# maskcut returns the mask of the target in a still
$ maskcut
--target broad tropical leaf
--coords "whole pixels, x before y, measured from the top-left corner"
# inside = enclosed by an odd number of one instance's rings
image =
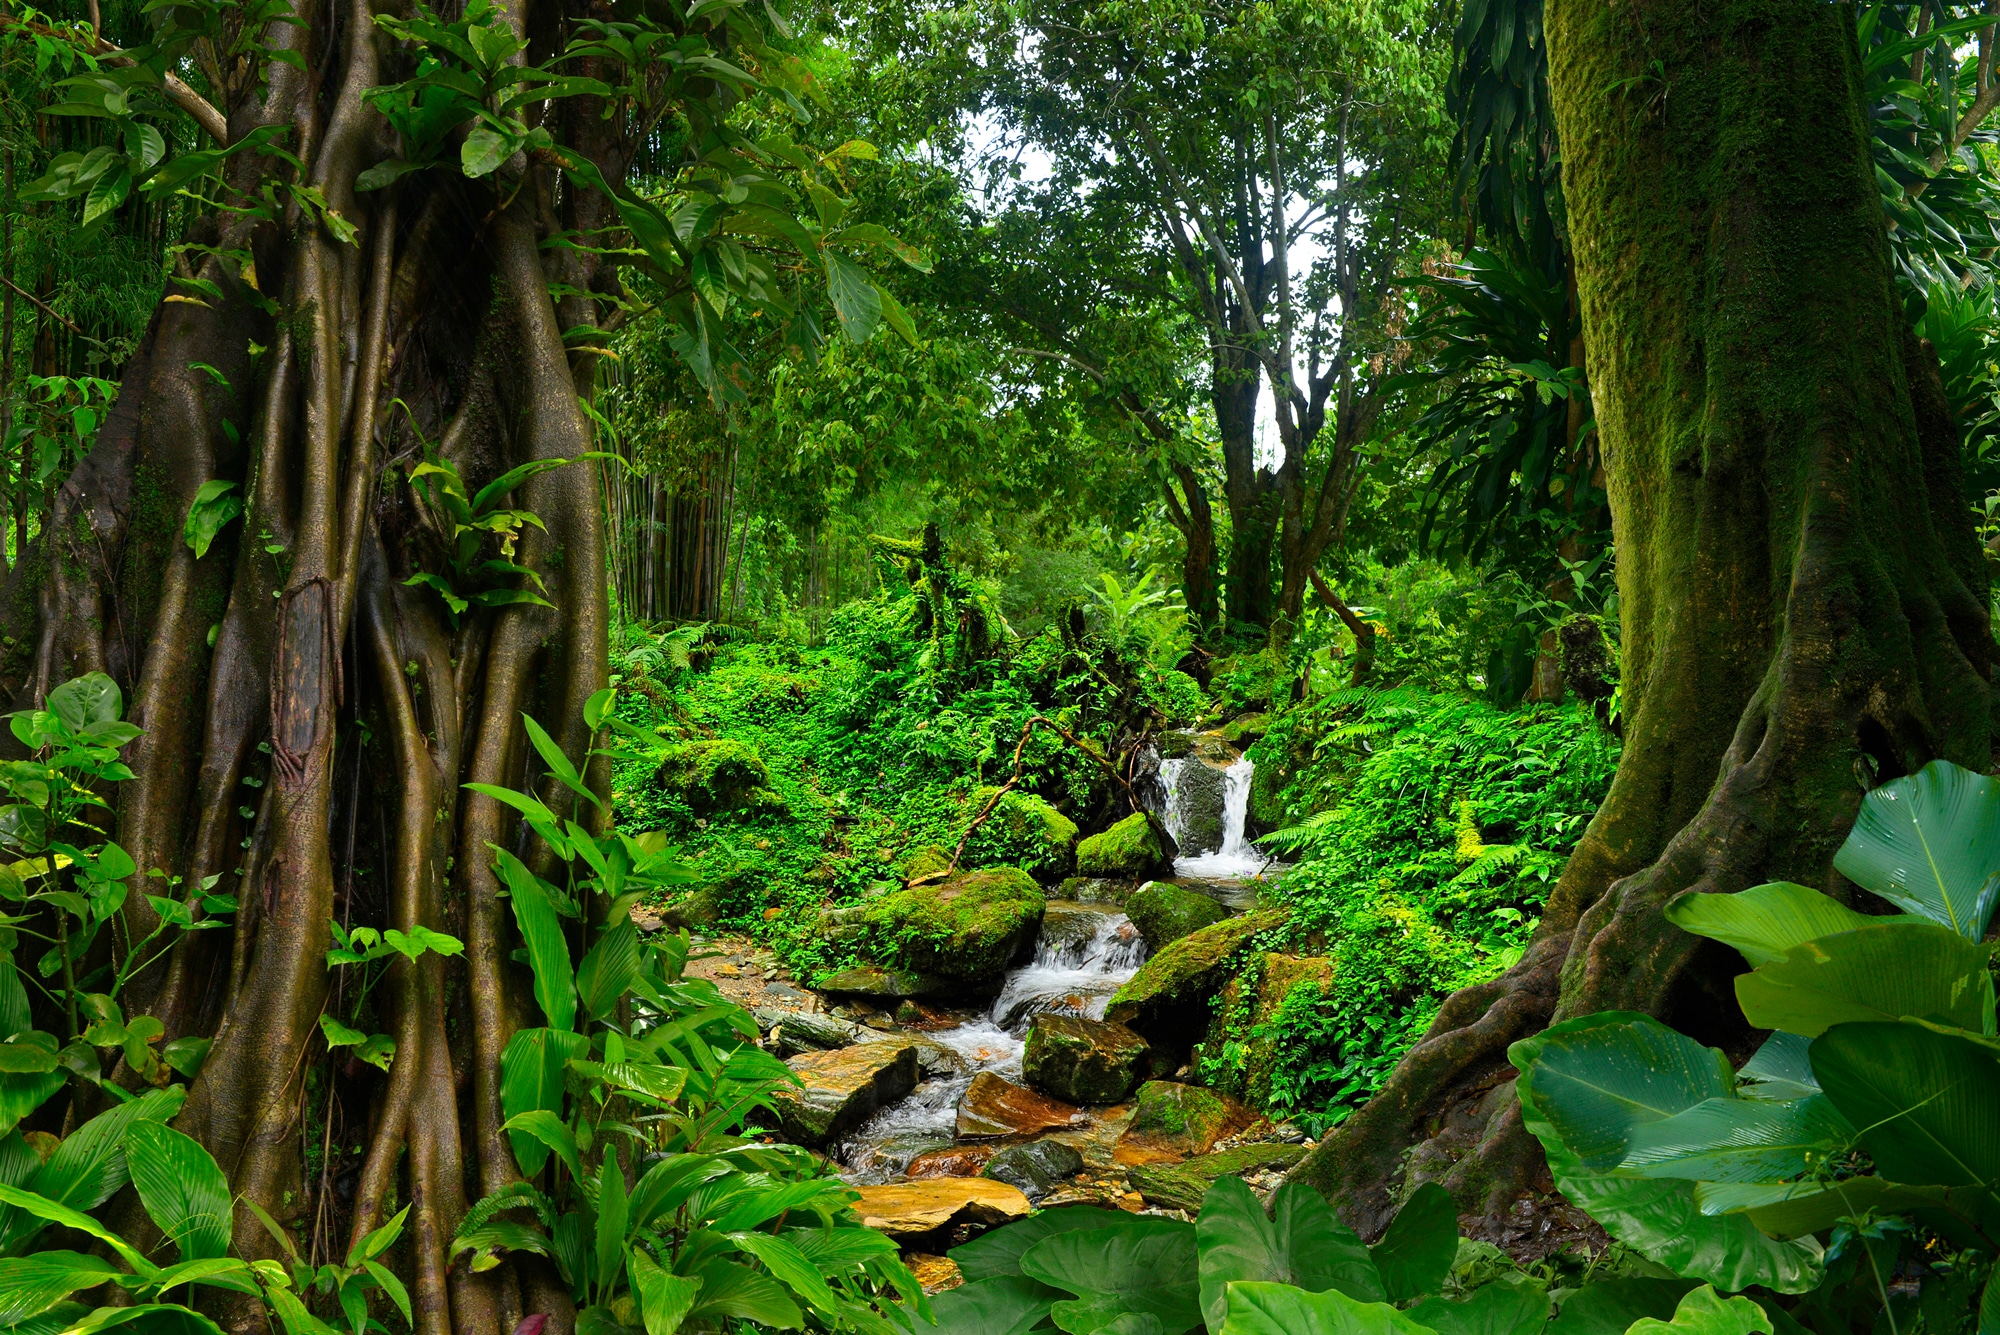
[[[179,1247],[182,1261],[220,1257],[228,1252],[232,1230],[232,1199],[227,1180],[211,1154],[192,1138],[154,1121],[137,1121],[127,1129],[125,1139],[126,1159],[132,1182],[154,1223]]]
[[[1022,1277],[1021,1258],[1028,1249],[1046,1238],[1062,1232],[1122,1226],[1129,1217],[1120,1211],[1086,1206],[1073,1206],[1045,1210],[1030,1218],[989,1232],[948,1252],[967,1283],[998,1277]]]
[[[1916,774],[1880,785],[1865,797],[1853,828],[1834,860],[1836,869],[1856,883],[1911,913],[1943,926],[1974,942],[1982,939],[2000,896],[2000,781],[1941,760],[1931,762]]]
[[[1665,1120],[1640,1126],[1634,1130],[1621,1170],[1646,1177],[1722,1182],[1768,1182],[1804,1176],[1846,1152],[1854,1138],[1854,1129],[1825,1096],[1813,1095],[1788,1102],[1734,1098],[1711,1098]]]
[[[1458,1207],[1449,1192],[1436,1182],[1422,1184],[1398,1212],[1380,1242],[1369,1251],[1380,1274],[1388,1302],[1404,1303],[1420,1296],[1437,1292],[1449,1273],[1458,1250]],[[1351,1297],[1365,1296],[1342,1286]]]
[[[1324,1197],[1300,1184],[1286,1184],[1273,1196],[1271,1216],[1250,1188],[1238,1178],[1224,1176],[1206,1192],[1196,1223],[1202,1315],[1211,1331],[1220,1327],[1226,1315],[1226,1287],[1234,1281],[1257,1281],[1289,1284],[1315,1293],[1332,1287],[1363,1301],[1383,1301],[1384,1279],[1357,1236],[1338,1221]]]
[[[1812,1043],[1811,1058],[1827,1097],[1857,1128],[1881,1175],[1895,1182],[1952,1187],[1987,1186],[2000,1182],[2000,1062],[1987,1046],[1914,1024],[1867,1023],[1835,1026]]]
[[[1773,1328],[1771,1321],[1754,1301],[1746,1297],[1723,1298],[1711,1286],[1702,1286],[1682,1298],[1671,1320],[1641,1319],[1628,1328],[1627,1335],[1771,1335]]]
[[[1064,1297],[1064,1292],[1021,1275],[1001,1275],[971,1280],[932,1299],[939,1335],[1024,1335],[1046,1319],[1054,1302]]]
[[[1780,960],[1738,977],[1734,986],[1745,1016],[1753,1026],[1815,1037],[1837,1024],[1928,1017],[1958,1028],[1991,1035],[1994,1022],[1994,989],[1987,967],[1988,950],[1943,928],[1924,923],[1894,922],[1821,937],[1792,949]]]
[[[1231,1284],[1226,1292],[1227,1316],[1217,1335],[1431,1335],[1430,1329],[1386,1303],[1362,1303],[1333,1289],[1316,1295],[1286,1285],[1248,1282]]]
[[[1584,1027],[1580,1021],[1551,1028],[1537,1039],[1532,1076],[1536,1105],[1583,1167],[1596,1171],[1613,1169],[1623,1160],[1634,1132],[1641,1125],[1661,1121],[1729,1091],[1730,1069],[1723,1055],[1648,1017],[1630,1013],[1610,1012],[1585,1018],[1598,1022]]]
[[[1751,887],[1735,894],[1685,893],[1672,900],[1664,911],[1669,920],[1688,932],[1718,940],[1739,950],[1754,967],[1780,959],[1792,948],[1816,938],[1879,924],[1885,920],[1856,913],[1816,889],[1784,881]]]
[[[120,1272],[104,1259],[64,1250],[48,1250],[31,1256],[0,1258],[0,1327],[9,1327],[48,1310],[72,1294],[102,1285]]]
[[[1038,1242],[1020,1257],[1024,1274],[1077,1296],[1054,1303],[1051,1314],[1058,1328],[1075,1333],[1094,1331],[1128,1311],[1153,1314],[1171,1331],[1184,1332],[1202,1323],[1195,1225],[1160,1218],[1128,1217],[1113,1227],[1062,1232]]]
[[[1441,1335],[1540,1335],[1547,1322],[1550,1303],[1546,1295],[1536,1288],[1493,1283],[1480,1288],[1463,1301],[1451,1301],[1438,1296],[1427,1297],[1406,1310],[1406,1316]]]

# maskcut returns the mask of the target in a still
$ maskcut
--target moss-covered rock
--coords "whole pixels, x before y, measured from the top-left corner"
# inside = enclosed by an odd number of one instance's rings
[[[967,841],[963,862],[965,866],[982,867],[1002,864],[1019,867],[1045,883],[1053,883],[1068,875],[1074,866],[1078,826],[1046,800],[1028,792],[1010,791],[1000,798],[998,804]],[[985,809],[997,790],[993,786],[977,788],[968,804],[969,817]]]
[[[953,984],[936,976],[908,970],[889,969],[864,963],[826,976],[816,986],[823,993],[892,1000],[937,995],[953,990]]]
[[[1213,898],[1166,882],[1152,881],[1142,886],[1127,899],[1124,909],[1148,945],[1149,951],[1156,954],[1172,943],[1229,916],[1228,910]]]
[[[1306,1155],[1304,1145],[1267,1143],[1250,1145],[1200,1156],[1178,1164],[1158,1164],[1133,1167],[1129,1175],[1132,1186],[1151,1204],[1197,1213],[1208,1188],[1224,1176],[1240,1176],[1261,1169],[1289,1169]]]
[[[1209,1152],[1221,1139],[1247,1129],[1256,1119],[1256,1113],[1231,1096],[1202,1086],[1165,1081],[1149,1081],[1139,1087],[1134,1103],[1134,1114],[1115,1151],[1115,1161],[1128,1166],[1152,1162],[1170,1162]]]
[[[906,883],[931,879],[951,868],[951,851],[937,845],[926,845],[916,850],[904,863],[903,874]]]
[[[683,799],[695,814],[705,816],[744,810],[765,801],[771,776],[757,748],[732,738],[675,742],[658,753],[655,782]]]
[[[1143,1078],[1152,1051],[1146,1039],[1124,1025],[1069,1015],[1038,1014],[1028,1032],[1023,1059],[1023,1074],[1030,1086],[1063,1101],[1079,1105],[1106,1105],[1120,1102]]]
[[[1221,738],[1232,745],[1240,748],[1259,740],[1269,728],[1268,715],[1262,712],[1243,714],[1222,727],[1219,731]]]
[[[1158,1046],[1172,1049],[1190,1046],[1208,1026],[1211,999],[1219,993],[1234,971],[1239,954],[1256,933],[1283,925],[1287,910],[1267,910],[1222,920],[1173,942],[1152,958],[1112,997],[1105,1018],[1131,1026]]]
[[[1000,867],[965,873],[943,883],[912,886],[880,896],[859,907],[858,918],[868,928],[874,956],[907,970],[965,984],[987,983],[998,978],[1034,941],[1047,902],[1041,889],[1029,875],[1013,867]]]
[[[1167,868],[1163,844],[1148,815],[1137,811],[1101,833],[1085,839],[1076,847],[1076,865],[1079,876],[1143,880],[1163,873]]]
[[[1203,1041],[1204,1055],[1228,1050],[1227,1077],[1220,1083],[1257,1106],[1267,1106],[1271,1096],[1271,1076],[1287,1047],[1297,1041],[1279,1019],[1287,998],[1300,988],[1310,989],[1305,999],[1314,1006],[1332,990],[1335,962],[1325,957],[1301,957],[1272,952],[1263,954],[1225,986],[1217,1015]]]
[[[1121,906],[1138,884],[1130,879],[1073,876],[1064,879],[1057,893],[1061,899],[1087,905],[1110,906]]]

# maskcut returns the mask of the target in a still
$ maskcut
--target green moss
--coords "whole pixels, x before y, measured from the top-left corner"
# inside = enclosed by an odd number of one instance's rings
[[[1157,952],[1176,941],[1229,916],[1227,910],[1215,899],[1168,883],[1155,881],[1142,886],[1125,901],[1125,910],[1152,952]]]
[[[1076,847],[1077,872],[1084,877],[1120,877],[1140,880],[1165,869],[1164,849],[1146,813],[1134,813],[1103,832],[1085,839]]]
[[[1035,937],[1047,900],[1033,879],[1017,868],[992,868],[964,874],[942,884],[915,886],[876,897],[852,912],[867,929],[874,955],[909,971],[969,983],[987,982],[998,977]]]
[[[1249,1124],[1255,1114],[1225,1094],[1202,1086],[1164,1081],[1149,1081],[1139,1087],[1134,1102],[1134,1115],[1125,1135],[1136,1141],[1151,1141],[1186,1152],[1201,1152],[1231,1132]]]
[[[1130,1169],[1130,1183],[1149,1203],[1196,1213],[1209,1187],[1224,1176],[1239,1176],[1261,1169],[1286,1169],[1305,1156],[1305,1146],[1294,1144],[1254,1144],[1201,1156],[1176,1164],[1147,1165]]]
[[[912,854],[902,867],[905,881],[917,881],[948,870],[951,865],[951,852],[939,845],[925,845]]]
[[[1005,864],[1019,867],[1049,884],[1069,874],[1074,864],[1078,826],[1044,798],[1030,793],[1009,791],[967,842],[963,865],[975,867]],[[967,804],[969,817],[983,810],[998,789],[989,785],[975,790]]]
[[[744,810],[769,783],[770,774],[757,748],[741,741],[722,739],[676,743],[660,751],[655,778],[660,785],[680,795],[695,813],[708,815]]]
[[[1284,910],[1269,910],[1223,920],[1174,942],[1153,957],[1112,997],[1105,1018],[1130,1025],[1153,1039],[1173,1039],[1206,1026],[1210,999],[1220,992],[1232,972],[1238,955],[1258,933],[1280,929],[1288,918]]]

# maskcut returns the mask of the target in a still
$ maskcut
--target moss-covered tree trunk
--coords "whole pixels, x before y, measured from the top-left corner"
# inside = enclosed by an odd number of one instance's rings
[[[1778,878],[1844,889],[1830,862],[1867,785],[1944,757],[1983,771],[1992,764],[1990,680],[1994,657],[1984,570],[1957,481],[1957,443],[1929,352],[1906,333],[1891,287],[1883,215],[1871,173],[1851,12],[1816,0],[1551,0],[1548,13],[1552,87],[1618,554],[1626,747],[1613,787],[1561,878],[1526,957],[1502,979],[1457,993],[1380,1093],[1297,1170],[1366,1226],[1378,1226],[1401,1179],[1442,1179],[1469,1211],[1490,1212],[1503,1236],[1522,1193],[1548,1186],[1537,1145],[1522,1131],[1505,1048],[1556,1019],[1616,1007],[1648,1012],[1710,1040],[1744,1040],[1727,980],[1733,964],[1665,922],[1661,906],[1684,890],[1731,891]]]

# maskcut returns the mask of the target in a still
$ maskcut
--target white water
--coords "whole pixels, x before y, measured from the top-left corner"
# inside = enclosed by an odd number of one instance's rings
[[[1223,839],[1219,849],[1185,853],[1175,859],[1176,876],[1205,880],[1243,880],[1259,876],[1270,863],[1269,857],[1256,849],[1247,836],[1247,812],[1255,766],[1249,759],[1240,757],[1223,771],[1224,786]],[[1160,771],[1168,793],[1166,819],[1169,831],[1185,848],[1192,842],[1183,838],[1183,818],[1177,808],[1182,776],[1189,766],[1204,764],[1198,759],[1163,760]]]
[[[960,1073],[922,1083],[910,1097],[878,1113],[833,1151],[846,1168],[843,1177],[857,1184],[881,1183],[901,1174],[916,1155],[954,1143],[957,1105],[974,1077],[985,1070],[1019,1082],[1026,1033],[1034,1015],[1044,1013],[1081,1015],[1101,1019],[1111,996],[1135,974],[1147,955],[1143,940],[1126,915],[1106,911],[1087,938],[1063,940],[1039,939],[1034,960],[1006,974],[1001,992],[986,1015],[953,1028],[929,1032],[923,1037],[951,1050],[960,1060]]]

